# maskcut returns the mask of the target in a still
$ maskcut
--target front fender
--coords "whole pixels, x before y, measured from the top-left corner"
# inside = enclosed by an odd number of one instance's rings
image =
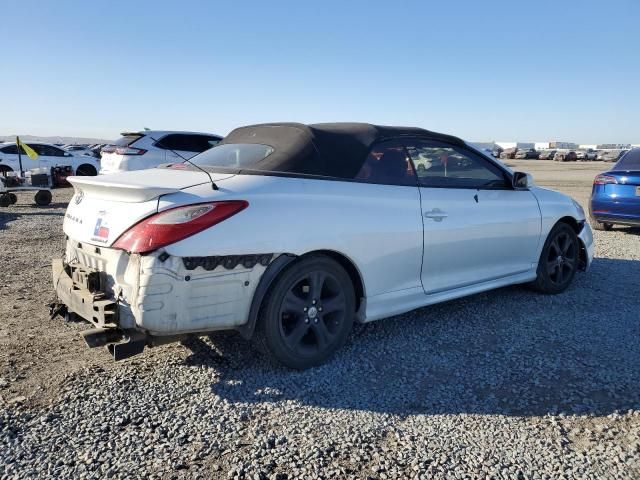
[[[541,187],[535,187],[531,188],[531,192],[535,195],[539,205],[541,214],[541,236],[538,248],[538,257],[552,228],[562,219],[572,219],[576,225],[581,226],[577,236],[579,238],[585,251],[585,268],[589,267],[593,258],[593,235],[590,227],[586,219],[584,209],[574,200],[570,196],[556,191]]]

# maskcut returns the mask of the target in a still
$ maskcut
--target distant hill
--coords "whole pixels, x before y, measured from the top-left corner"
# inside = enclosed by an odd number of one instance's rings
[[[95,138],[74,137],[60,136],[43,136],[19,135],[21,140],[28,142],[58,143],[69,144],[84,144],[107,143],[114,141],[110,140]],[[0,142],[5,142],[15,141],[16,135],[0,135]]]

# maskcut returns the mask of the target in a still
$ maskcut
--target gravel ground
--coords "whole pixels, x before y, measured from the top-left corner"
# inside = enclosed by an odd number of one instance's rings
[[[57,190],[52,207],[39,208],[22,203],[0,212],[0,431],[0,478],[485,478],[640,478],[640,299],[640,229],[620,228],[610,232],[596,232],[596,259],[590,272],[579,275],[566,294],[544,297],[521,287],[511,287],[423,309],[356,328],[348,343],[329,364],[302,373],[274,366],[233,333],[147,350],[144,355],[114,364],[103,350],[87,350],[78,334],[86,325],[49,320],[46,304],[51,297],[48,260],[62,252],[61,222],[71,191]],[[518,168],[532,172],[539,183],[568,192],[586,206],[593,176],[607,166],[597,162],[563,165],[540,161],[510,161]]]

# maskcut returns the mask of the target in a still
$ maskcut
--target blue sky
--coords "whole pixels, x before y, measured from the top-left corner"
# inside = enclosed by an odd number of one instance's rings
[[[0,6],[3,43],[0,74],[0,134],[68,135],[116,138],[121,131],[142,128],[208,131],[224,134],[236,126],[264,121],[365,121],[373,123],[420,126],[475,141],[492,140],[606,142],[640,142],[640,31],[640,0],[579,1],[361,1],[238,1],[230,2],[188,1],[172,2],[3,0]]]

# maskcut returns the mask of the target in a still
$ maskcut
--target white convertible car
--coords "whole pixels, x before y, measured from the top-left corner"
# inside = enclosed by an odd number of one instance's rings
[[[439,302],[513,284],[530,284],[543,293],[558,294],[568,287],[577,271],[589,268],[593,254],[593,235],[580,205],[566,195],[535,186],[529,175],[511,170],[457,138],[416,128],[386,127],[355,123],[307,125],[284,123],[238,127],[217,146],[182,163],[170,164],[154,169],[96,177],[71,177],[75,192],[65,215],[64,230],[68,238],[64,258],[53,260],[53,282],[59,301],[52,312],[79,316],[95,325],[83,335],[89,346],[107,346],[117,360],[142,352],[142,348],[178,340],[187,335],[234,329],[247,338],[257,337],[278,361],[292,368],[306,368],[327,360],[344,342],[354,321],[368,322]]]

